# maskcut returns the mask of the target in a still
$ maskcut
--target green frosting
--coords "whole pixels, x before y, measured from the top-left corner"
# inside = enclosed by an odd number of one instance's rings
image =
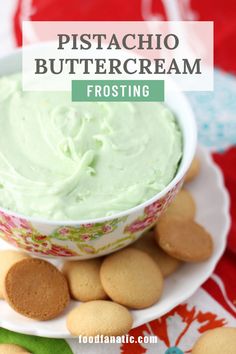
[[[1,132],[0,147],[0,206],[31,216],[36,216],[58,220],[77,220],[107,216],[133,207],[145,201],[159,192],[173,179],[182,155],[182,137],[174,116],[166,106],[159,103],[121,102],[82,102],[72,103],[69,92],[23,92],[21,88],[21,76],[18,74],[0,79],[0,128]]]

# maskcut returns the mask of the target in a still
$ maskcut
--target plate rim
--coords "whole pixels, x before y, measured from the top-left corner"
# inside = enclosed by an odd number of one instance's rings
[[[218,252],[218,255],[209,267],[204,276],[192,288],[186,290],[183,296],[176,299],[169,307],[168,311],[159,311],[158,318],[164,315],[173,309],[177,306],[185,301],[195,294],[195,293],[210,277],[213,273],[218,263],[222,257],[227,245],[227,238],[230,228],[231,224],[230,213],[230,198],[229,193],[225,186],[223,174],[221,170],[218,165],[214,161],[211,152],[201,145],[198,144],[196,151],[196,155],[204,156],[207,165],[211,167],[215,174],[218,187],[220,187],[221,192],[224,197],[224,202],[222,208],[223,213],[225,218],[225,223],[224,228],[222,231],[222,235],[224,234],[224,237],[222,236],[222,243],[221,248]],[[157,315],[151,315],[145,317],[145,321],[137,319],[134,324],[132,328],[135,328],[143,324],[153,320],[157,318]]]

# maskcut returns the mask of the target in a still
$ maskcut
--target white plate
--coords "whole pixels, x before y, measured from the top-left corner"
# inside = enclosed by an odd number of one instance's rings
[[[201,173],[198,179],[190,184],[188,188],[194,196],[197,206],[197,221],[206,227],[212,235],[214,239],[214,253],[210,260],[199,264],[186,264],[180,267],[178,271],[166,279],[164,291],[162,298],[158,303],[146,309],[133,311],[134,322],[133,327],[136,327],[161,316],[188,298],[203,284],[213,271],[225,248],[227,235],[230,226],[229,209],[229,198],[223,183],[222,175],[219,169],[213,162],[208,152],[205,149],[198,147],[198,155],[201,160]],[[5,301],[0,300],[0,326],[18,332],[46,337],[63,338],[67,338],[71,337],[66,327],[66,315],[70,309],[77,305],[77,302],[72,301],[66,312],[60,317],[50,321],[44,322],[35,321],[21,316],[11,309]],[[0,249],[8,249],[11,247],[2,240],[0,240]]]

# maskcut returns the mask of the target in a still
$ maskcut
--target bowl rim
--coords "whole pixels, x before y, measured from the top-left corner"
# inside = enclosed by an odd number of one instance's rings
[[[107,216],[96,218],[73,220],[52,220],[41,217],[29,216],[4,208],[0,206],[0,212],[17,218],[24,219],[34,224],[45,224],[53,226],[76,226],[84,224],[91,224],[108,222],[108,221],[121,218],[137,212],[156,202],[166,195],[171,190],[182,180],[191,164],[196,150],[197,140],[197,126],[194,114],[188,99],[184,93],[178,90],[178,94],[181,98],[182,102],[189,113],[187,118],[191,127],[191,131],[190,134],[186,132],[186,128],[184,125],[180,124],[178,115],[175,116],[180,128],[183,138],[183,155],[179,166],[175,176],[165,188],[144,202],[136,206],[114,214]],[[10,57],[19,56],[22,52],[22,48],[17,48],[10,53],[1,57],[0,59],[0,63]],[[169,79],[173,86],[178,86],[173,81]],[[168,106],[168,102],[164,104]]]

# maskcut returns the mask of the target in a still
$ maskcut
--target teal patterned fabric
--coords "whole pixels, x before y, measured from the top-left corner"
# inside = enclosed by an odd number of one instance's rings
[[[235,77],[215,69],[214,82],[215,87],[214,92],[195,92],[187,93],[192,105],[192,107],[196,115],[198,126],[199,142],[213,150],[224,150],[230,145],[236,144],[236,81]]]

